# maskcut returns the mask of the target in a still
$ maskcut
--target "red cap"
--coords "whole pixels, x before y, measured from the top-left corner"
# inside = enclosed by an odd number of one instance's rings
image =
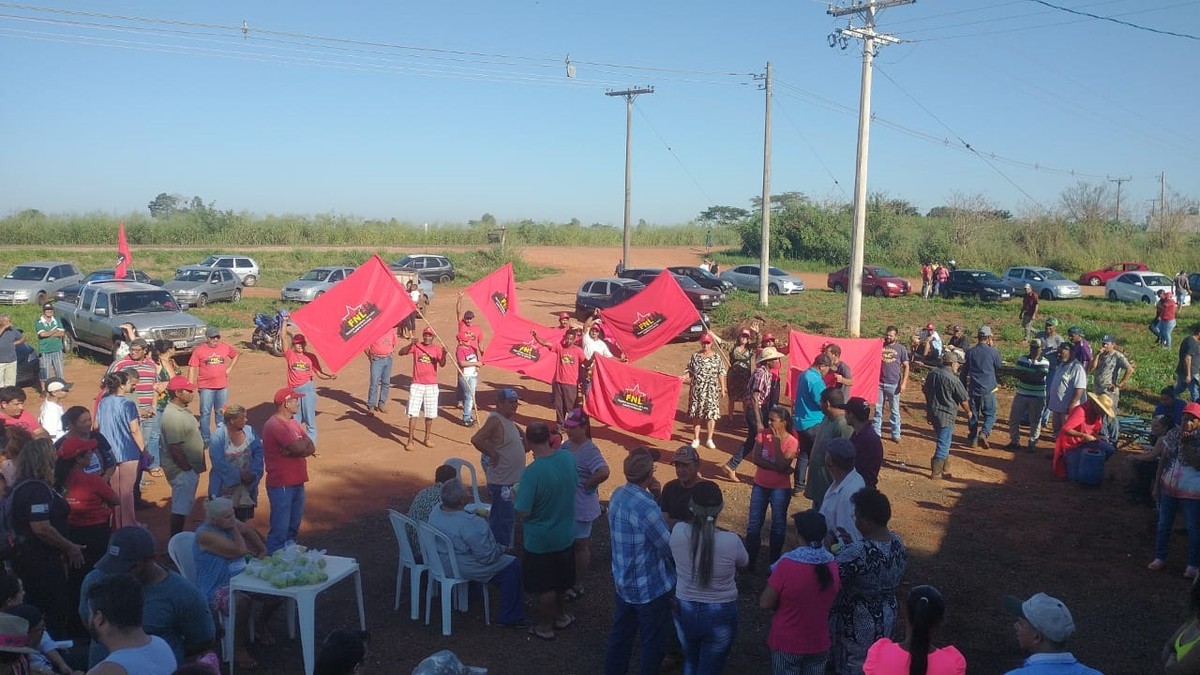
[[[713,337],[710,333],[706,333],[702,334],[699,340],[700,343],[713,343]]]
[[[1194,402],[1187,402],[1182,409],[1182,414],[1187,414],[1200,419],[1200,403]]]
[[[765,333],[762,338],[762,341],[773,341],[776,339],[774,335],[770,333]]]
[[[302,334],[296,334],[292,336],[292,340],[293,344],[307,344],[307,338]]]
[[[930,331],[936,330],[936,326],[932,323],[928,323],[925,328],[925,330]]]
[[[423,331],[422,330],[422,335],[437,335],[432,327],[425,327]]]
[[[570,314],[566,312],[561,312],[557,315],[559,319],[570,319]]]
[[[90,438],[80,438],[76,436],[66,436],[63,440],[58,451],[59,458],[63,460],[71,460],[97,448],[99,443],[95,440]]]
[[[745,328],[740,331],[739,336],[750,337],[752,332],[748,329]]]
[[[277,406],[282,405],[289,400],[299,400],[303,396],[289,387],[278,389],[274,396],[274,402]]]
[[[195,386],[188,378],[178,375],[171,378],[168,383],[167,386],[168,391],[195,391]]]

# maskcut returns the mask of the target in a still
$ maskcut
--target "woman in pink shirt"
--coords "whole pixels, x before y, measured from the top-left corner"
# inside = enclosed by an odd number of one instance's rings
[[[964,675],[966,671],[966,660],[953,645],[935,649],[932,644],[934,636],[944,623],[945,603],[939,591],[931,586],[923,585],[913,588],[909,593],[905,606],[905,614],[908,631],[904,642],[897,643],[886,637],[878,639],[869,649],[863,669],[864,675]]]
[[[757,467],[751,494],[745,543],[749,558],[749,569],[754,570],[761,544],[761,535],[768,507],[772,510],[769,539],[769,562],[773,563],[781,555],[786,535],[787,512],[791,497],[791,469],[799,449],[799,440],[794,432],[792,415],[783,406],[773,406],[767,415],[766,428],[761,431],[753,449],[747,456]]]

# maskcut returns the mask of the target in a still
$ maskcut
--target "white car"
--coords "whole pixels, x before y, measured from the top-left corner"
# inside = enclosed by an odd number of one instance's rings
[[[1173,291],[1173,283],[1171,279],[1161,273],[1146,271],[1127,272],[1111,279],[1105,285],[1107,299],[1112,301],[1139,302],[1150,304],[1157,302],[1157,295],[1160,290],[1169,292]]]
[[[222,268],[231,270],[239,279],[244,286],[249,287],[255,286],[260,276],[260,269],[258,263],[252,258],[243,255],[221,254],[215,254],[209,256],[199,263],[200,266]]]

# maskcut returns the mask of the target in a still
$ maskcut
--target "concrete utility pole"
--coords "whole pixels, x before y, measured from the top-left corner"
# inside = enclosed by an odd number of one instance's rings
[[[633,88],[621,91],[607,91],[605,96],[619,96],[625,98],[627,105],[627,122],[625,168],[625,186],[623,232],[623,253],[622,262],[625,268],[630,268],[632,264],[630,258],[631,236],[631,156],[632,146],[631,142],[632,110],[633,101],[640,94],[654,94],[654,87],[643,87],[641,88]]]
[[[1127,178],[1108,179],[1109,181],[1117,184],[1116,200],[1115,211],[1116,209],[1115,219],[1116,223],[1120,223],[1121,190],[1123,183],[1131,181],[1132,177],[1125,177]]]
[[[1160,222],[1160,228],[1165,227],[1166,209],[1165,186],[1165,170],[1159,175],[1160,181],[1159,216]]]
[[[879,10],[913,3],[916,0],[869,0],[842,7],[830,7],[828,14],[838,17],[854,14],[860,15],[865,24],[861,29],[850,25],[829,35],[830,46],[845,49],[850,38],[863,40],[863,57],[861,81],[853,224],[847,295],[846,329],[851,337],[858,337],[860,333],[866,218],[867,184],[871,101],[872,62],[878,46],[899,43],[897,38],[875,32],[875,21]]]
[[[767,62],[764,76],[754,76],[764,81],[762,88],[765,92],[764,162],[763,167],[763,185],[761,209],[761,231],[759,305],[764,308],[768,306],[770,258],[770,214],[771,149],[772,73],[771,63]]]

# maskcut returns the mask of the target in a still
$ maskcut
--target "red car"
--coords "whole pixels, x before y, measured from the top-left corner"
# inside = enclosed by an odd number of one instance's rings
[[[1126,272],[1131,272],[1148,271],[1148,267],[1144,264],[1139,262],[1120,262],[1105,266],[1102,269],[1086,272],[1080,276],[1079,283],[1093,286],[1103,286],[1111,279],[1116,277]]]
[[[911,290],[909,282],[882,266],[866,265],[863,272],[862,287],[863,293],[873,295],[877,297],[896,297],[910,294]],[[829,274],[827,278],[827,286],[836,292],[845,292],[849,285],[848,278],[848,266]]]

